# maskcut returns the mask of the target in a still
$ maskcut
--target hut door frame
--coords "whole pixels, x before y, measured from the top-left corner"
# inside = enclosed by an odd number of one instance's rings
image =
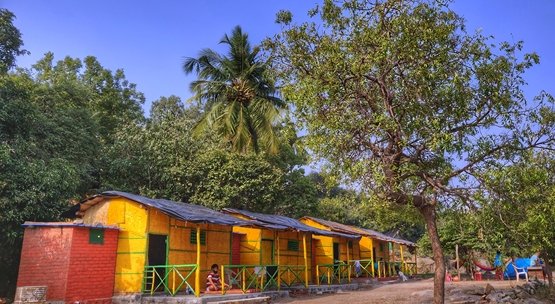
[[[261,265],[265,265],[269,263],[264,263],[264,257],[269,257],[266,255],[268,254],[263,252],[264,245],[262,245],[266,242],[269,242],[271,245],[271,250],[269,258],[270,258],[270,262],[269,265],[273,265],[274,263],[274,240],[272,239],[263,239],[261,240],[260,257],[260,263]]]
[[[168,235],[162,234],[158,234],[148,233],[148,247],[147,258],[148,266],[157,266],[161,265],[163,266],[167,265],[168,259],[168,239],[169,239]],[[157,268],[156,270],[163,279],[165,276],[165,268]],[[162,264],[159,263],[163,260]],[[164,288],[161,285],[160,288]]]
[[[336,242],[333,242],[333,252],[332,254],[333,258],[333,264],[336,264],[338,260],[339,261],[341,256],[340,255],[340,244]]]

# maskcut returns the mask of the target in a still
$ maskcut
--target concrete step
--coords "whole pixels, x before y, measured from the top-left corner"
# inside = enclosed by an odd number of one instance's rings
[[[214,302],[210,302],[210,304],[255,304],[270,303],[271,299],[271,298],[267,296],[262,296],[264,297],[245,298],[241,299],[236,299],[226,300]]]

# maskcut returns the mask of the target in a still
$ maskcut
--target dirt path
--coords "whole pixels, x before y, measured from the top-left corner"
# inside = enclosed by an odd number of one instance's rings
[[[431,303],[433,296],[433,279],[401,283],[381,284],[370,289],[348,292],[333,294],[313,296],[300,296],[295,298],[281,299],[275,303],[312,303],[349,304],[384,304],[388,303],[409,304]],[[471,281],[466,282],[446,283],[446,303],[450,303],[449,298],[450,291],[455,289],[468,290],[483,290],[488,282],[497,290],[510,289],[516,285],[516,281],[483,281],[479,282]]]

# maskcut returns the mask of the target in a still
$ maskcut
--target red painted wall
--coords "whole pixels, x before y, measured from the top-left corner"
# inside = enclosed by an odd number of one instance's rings
[[[113,229],[104,229],[104,244],[89,244],[89,228],[85,227],[68,226],[56,227],[42,227],[26,228],[23,243],[17,286],[47,286],[47,301],[64,301],[70,303],[77,301],[84,303],[90,302],[101,303],[111,303],[111,298],[113,293],[118,231]]]
[[[236,265],[237,265],[241,264],[240,255],[240,246],[242,234],[233,233],[232,236],[232,259],[231,264]]]
[[[104,229],[104,244],[89,244],[89,228],[74,228],[73,239],[71,248],[66,297],[65,300],[71,302],[78,301],[93,300],[111,303],[111,298],[113,294],[115,275],[115,268],[117,248],[118,231],[113,229]]]

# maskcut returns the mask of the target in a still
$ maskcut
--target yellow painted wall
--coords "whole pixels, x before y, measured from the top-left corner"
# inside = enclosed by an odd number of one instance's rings
[[[262,229],[257,228],[239,227],[235,226],[237,227],[233,227],[233,232],[236,233],[241,234],[240,251],[240,260],[241,264],[246,265],[260,265],[260,253],[262,233]]]
[[[154,234],[167,235],[169,244],[167,260],[169,264],[196,264],[196,243],[191,245],[190,236],[191,232],[196,233],[197,225],[206,233],[206,245],[201,245],[201,288],[204,289],[206,277],[212,264],[229,264],[231,260],[231,235],[232,227],[212,224],[197,224],[182,221],[171,218],[160,211],[123,198],[113,198],[99,203],[87,210],[83,218],[85,224],[95,224],[116,225],[120,228],[116,266],[114,293],[140,292],[142,285],[144,266],[148,264],[148,233]],[[189,284],[194,285],[194,275],[189,278]]]
[[[233,233],[242,234],[241,241],[241,264],[246,265],[258,265],[262,264],[265,256],[273,256],[273,264],[277,264],[277,255],[278,245],[276,241],[276,236],[279,236],[280,262],[281,265],[304,265],[304,260],[302,238],[302,233],[291,231],[275,231],[267,229],[244,227],[233,227]],[[273,253],[262,252],[262,243],[264,240],[273,242]],[[299,251],[289,251],[287,246],[289,240],[299,241]],[[308,259],[310,259],[311,253],[311,239],[309,233],[306,242]]]
[[[115,272],[115,281],[114,292],[118,293],[133,292],[139,292],[141,288],[144,266],[146,261],[147,241],[148,210],[144,206],[129,200],[122,198],[115,198],[103,201],[93,206],[87,210],[83,218],[84,224],[92,224],[117,225],[120,229],[118,240],[118,245]]]
[[[367,236],[362,236],[360,240],[359,241],[359,251],[360,259],[363,260],[368,260],[373,258],[373,254],[372,251],[374,247],[375,249],[376,243],[376,241],[371,238]]]
[[[334,263],[333,258],[333,243],[339,243],[339,259],[343,261],[360,259],[360,248],[358,240],[351,240],[352,245],[347,251],[347,247],[350,239],[339,237],[334,237],[313,235],[313,239],[316,240],[315,252],[316,256],[316,264],[330,264]],[[309,226],[327,231],[332,231],[329,227],[321,224],[309,218],[302,218],[300,221]]]

